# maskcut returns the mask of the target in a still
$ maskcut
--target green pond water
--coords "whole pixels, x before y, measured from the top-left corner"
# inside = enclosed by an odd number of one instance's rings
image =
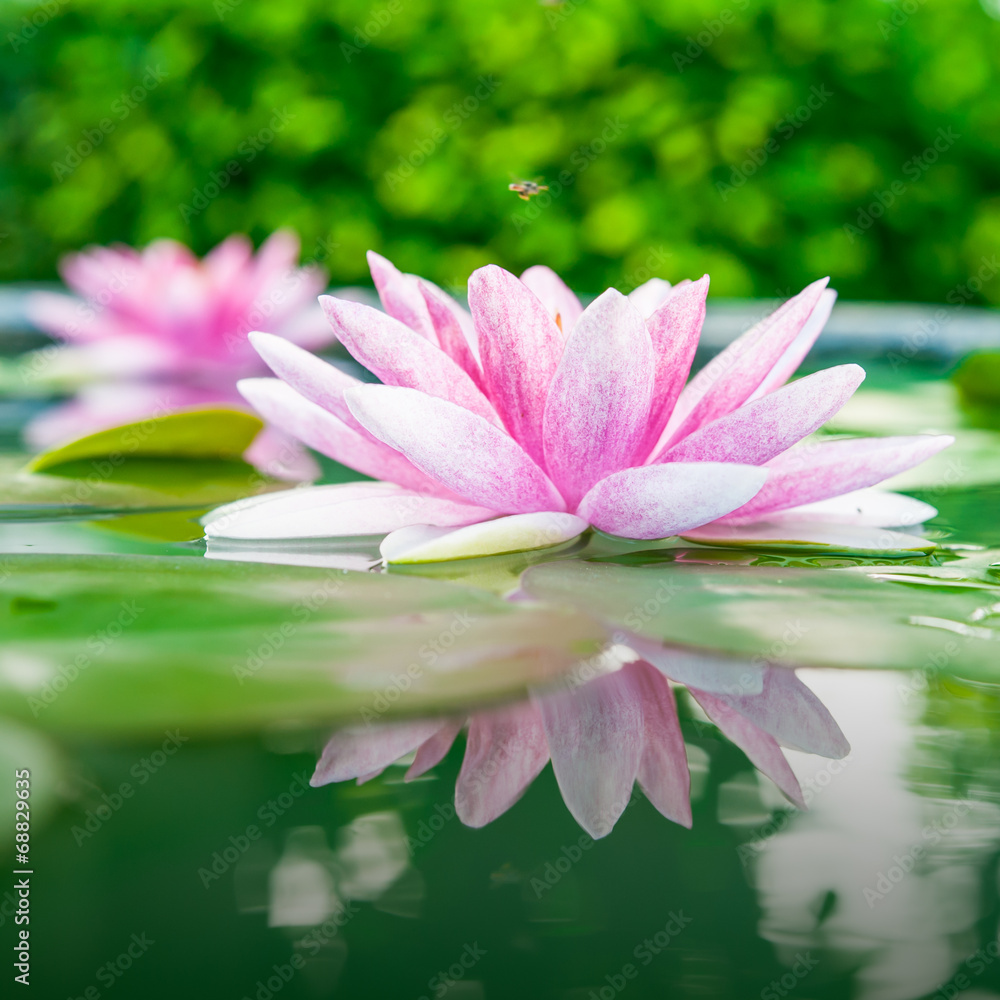
[[[44,998],[453,998],[881,998],[1000,997],[1000,436],[989,410],[963,408],[946,372],[912,363],[902,372],[871,365],[868,382],[830,430],[853,433],[955,432],[956,447],[892,484],[940,509],[924,532],[940,544],[933,553],[870,558],[840,551],[618,546],[597,538],[562,550],[387,574],[364,570],[372,545],[325,551],[246,550],[233,559],[209,558],[195,522],[199,512],[238,493],[247,469],[225,461],[188,468],[139,462],[77,492],[87,467],[28,481],[16,450],[16,427],[26,411],[5,403],[8,454],[0,462],[0,750],[5,866],[13,871],[14,769],[31,771],[31,985],[25,993]],[[692,775],[693,830],[667,822],[637,791],[611,835],[594,844],[570,817],[548,766],[512,810],[482,830],[467,829],[454,816],[453,799],[463,740],[424,778],[406,785],[397,765],[367,784],[307,786],[330,728],[381,698],[385,718],[478,707],[518,697],[599,648],[603,629],[666,588],[676,597],[645,615],[644,630],[656,638],[748,660],[763,656],[798,667],[853,744],[843,762],[788,751],[811,809],[797,812],[682,696],[680,704]],[[477,623],[401,694],[394,680],[420,649],[460,614]],[[0,880],[0,921],[10,983],[17,875]],[[521,575],[540,605],[502,600]]]

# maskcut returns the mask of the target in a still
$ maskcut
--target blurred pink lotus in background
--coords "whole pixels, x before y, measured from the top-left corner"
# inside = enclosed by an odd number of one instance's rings
[[[356,778],[360,784],[374,777],[399,758],[416,752],[405,778],[409,781],[426,773],[443,759],[467,721],[468,731],[465,754],[455,789],[456,812],[463,823],[477,828],[487,824],[511,808],[550,760],[563,798],[574,818],[594,839],[607,835],[631,800],[636,780],[653,806],[667,818],[690,828],[692,824],[688,762],[670,679],[682,679],[711,722],[797,805],[806,807],[800,786],[781,750],[782,746],[842,759],[850,750],[842,731],[819,700],[789,667],[755,666],[650,644],[656,666],[624,647],[611,647],[604,655],[605,663],[617,656],[618,662],[596,679],[535,695],[527,702],[476,713],[469,718],[446,718],[365,725],[336,732],[327,743],[311,783],[315,786]]]
[[[319,451],[380,482],[320,487],[222,508],[205,521],[210,538],[275,539],[383,534],[383,556],[390,561],[448,559],[551,545],[577,536],[590,526],[629,539],[658,539],[709,526],[707,541],[741,534],[745,526],[780,519],[785,539],[824,523],[864,527],[917,525],[936,512],[928,504],[868,488],[923,461],[953,441],[946,436],[870,438],[801,444],[845,404],[865,376],[858,365],[841,365],[788,382],[821,331],[836,298],[824,279],[813,283],[749,330],[688,382],[705,314],[708,276],[672,287],[656,278],[627,296],[609,288],[585,308],[552,270],[532,267],[520,279],[493,264],[479,269],[469,278],[469,313],[436,287],[370,253],[371,271],[385,311],[326,295],[320,301],[338,337],[355,359],[385,384],[364,384],[284,339],[257,332],[250,339],[278,378],[243,380],[239,390],[264,418]]]
[[[126,246],[92,247],[63,259],[60,272],[75,296],[44,292],[33,293],[28,306],[30,320],[64,345],[36,352],[22,368],[28,375],[76,387],[74,398],[39,415],[26,429],[26,442],[35,449],[47,448],[101,429],[183,409],[218,405],[246,407],[235,386],[238,379],[262,373],[266,369],[246,337],[251,330],[264,330],[307,348],[319,348],[335,339],[315,300],[326,286],[326,276],[319,267],[298,267],[299,240],[292,232],[280,231],[270,236],[255,254],[248,238],[233,234],[200,260],[185,246],[170,239],[157,240],[141,251]],[[302,447],[282,433],[269,427],[257,438],[245,457],[264,471],[284,477],[311,478],[316,465]]]

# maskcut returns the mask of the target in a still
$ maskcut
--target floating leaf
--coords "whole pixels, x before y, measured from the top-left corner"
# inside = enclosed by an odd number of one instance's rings
[[[27,470],[37,472],[85,460],[106,458],[117,463],[129,457],[157,457],[224,460],[239,460],[264,425],[259,418],[243,411],[223,408],[208,408],[167,414],[93,433],[61,446],[38,454],[28,463]]]
[[[243,461],[192,460],[136,457],[124,458],[117,466],[108,459],[82,460],[63,464],[43,474],[25,471],[21,458],[0,456],[0,521],[51,520],[69,518],[91,518],[139,510],[176,510],[199,511],[249,495],[287,488],[288,484],[269,479]]]
[[[950,563],[945,567],[862,565],[840,568],[814,569],[783,566],[701,565],[677,560],[642,566],[563,561],[532,567],[523,576],[524,590],[537,598],[571,604],[606,621],[613,628],[636,632],[669,643],[794,665],[915,669],[951,672],[995,680],[1000,677],[1000,553],[994,550]]]
[[[580,613],[507,602],[485,592],[430,580],[375,574],[148,556],[9,556],[0,586],[0,712],[63,731],[148,732],[175,725],[192,730],[231,730],[285,722],[369,721],[389,712],[442,712],[524,694],[527,685],[552,679],[598,649],[604,634],[599,625]]]

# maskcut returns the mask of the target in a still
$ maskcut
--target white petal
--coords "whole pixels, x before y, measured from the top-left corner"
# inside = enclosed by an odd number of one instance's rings
[[[684,533],[682,539],[702,544],[727,547],[762,547],[779,550],[853,554],[898,555],[932,551],[936,546],[935,542],[917,536],[882,528],[819,523],[815,521],[793,521],[789,520],[778,523],[764,522],[742,526],[710,525]]]
[[[877,488],[867,488],[820,501],[769,514],[767,518],[770,523],[782,523],[786,521],[852,525],[862,527],[901,527],[921,524],[937,515],[937,509],[917,499]]]
[[[588,526],[586,521],[573,515],[556,511],[514,515],[484,521],[454,530],[407,528],[392,533],[383,541],[381,551],[386,562],[399,564],[431,562],[478,557],[543,548],[563,543],[580,535]]]
[[[340,484],[303,488],[254,499],[249,503],[237,502],[216,510],[204,520],[207,536],[215,538],[270,540],[302,538],[330,538],[363,535],[383,535],[410,524],[432,524],[451,528],[492,516],[494,512],[475,506],[423,495],[388,483],[374,482]]]

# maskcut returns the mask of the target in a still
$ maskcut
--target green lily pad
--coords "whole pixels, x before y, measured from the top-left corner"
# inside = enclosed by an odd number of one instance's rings
[[[28,471],[39,472],[90,459],[106,459],[118,465],[128,457],[163,457],[178,459],[239,460],[264,425],[258,417],[242,411],[223,408],[208,408],[173,413],[123,425],[91,434],[59,447],[38,454],[27,465]]]
[[[239,460],[183,459],[128,457],[116,465],[108,458],[67,462],[41,474],[26,471],[21,457],[0,455],[0,521],[13,521],[94,518],[125,512],[167,510],[199,511],[246,496],[283,489],[290,485],[263,476],[247,463]]]
[[[532,567],[523,576],[524,589],[536,598],[570,604],[606,621],[612,628],[638,633],[664,642],[790,665],[914,669],[942,671],[983,679],[1000,681],[1000,552],[993,550],[954,560],[945,566],[871,565],[816,569],[783,566],[686,563],[678,560],[643,565],[563,561]]]
[[[578,611],[510,603],[485,592],[430,580],[376,574],[149,556],[18,556],[6,557],[0,580],[0,712],[52,730],[109,733],[157,732],[172,726],[187,731],[231,731],[271,724],[372,721],[388,714],[456,711],[498,699],[523,696],[528,685],[552,679],[601,647],[603,629]]]

